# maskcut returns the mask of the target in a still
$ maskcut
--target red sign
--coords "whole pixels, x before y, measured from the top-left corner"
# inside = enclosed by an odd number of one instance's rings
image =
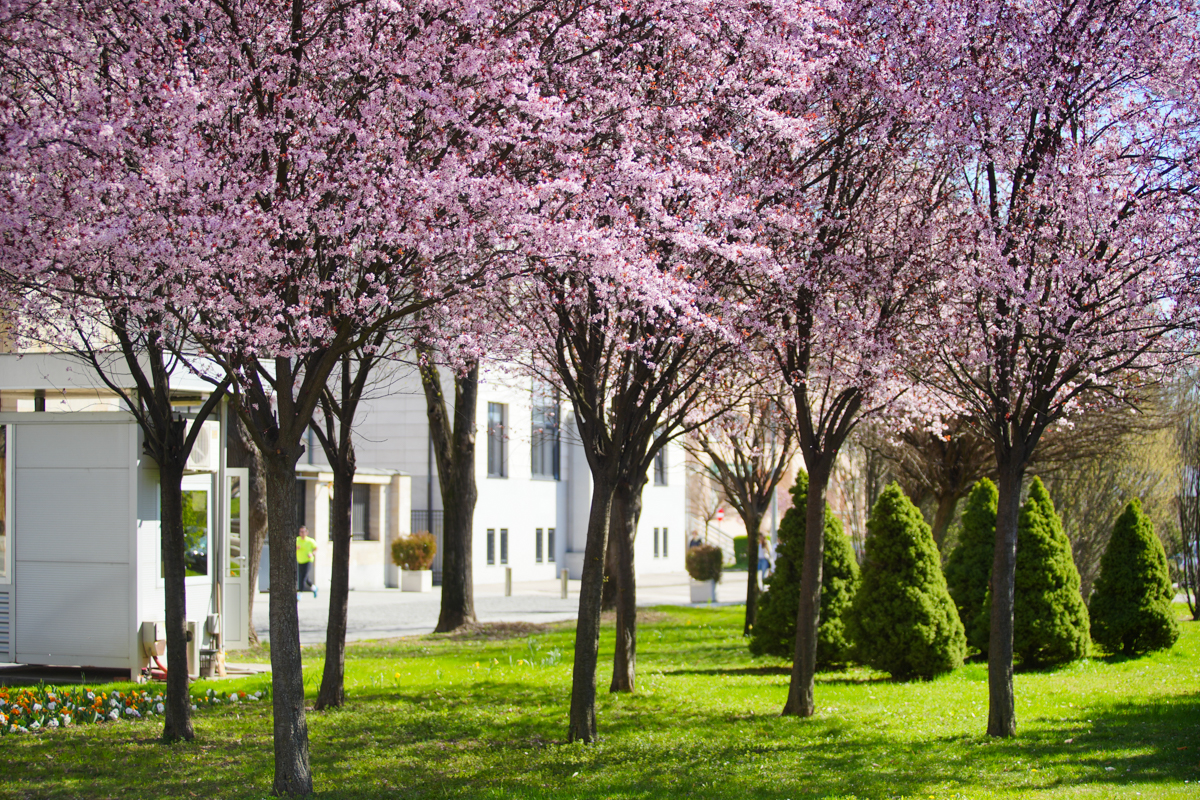
[[[724,517],[724,510],[723,506],[717,509],[716,514],[716,519],[718,522],[723,521]]]

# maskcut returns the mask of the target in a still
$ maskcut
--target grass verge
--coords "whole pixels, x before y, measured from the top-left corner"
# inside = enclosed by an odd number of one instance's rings
[[[639,627],[639,691],[636,695],[609,696],[607,671],[598,675],[601,742],[591,747],[565,744],[573,626],[479,628],[462,634],[351,644],[347,664],[347,708],[308,716],[315,787],[320,797],[337,798],[790,798],[1027,798],[1200,798],[1200,625],[1185,623],[1183,637],[1173,650],[1136,659],[1094,658],[1051,671],[1017,673],[1018,737],[1007,741],[986,738],[987,668],[977,663],[931,682],[895,683],[865,669],[822,675],[817,686],[818,715],[808,720],[778,717],[787,690],[788,664],[749,657],[741,633],[741,608],[671,608],[649,611]],[[0,739],[0,798],[106,798],[139,796],[261,798],[269,794],[272,770],[270,705],[259,703],[198,710],[194,744],[161,745],[158,722],[68,728]],[[314,698],[322,665],[320,648],[305,649],[305,682]],[[266,676],[218,684],[221,691],[257,691],[269,681]],[[611,627],[602,641],[602,664],[611,664]]]

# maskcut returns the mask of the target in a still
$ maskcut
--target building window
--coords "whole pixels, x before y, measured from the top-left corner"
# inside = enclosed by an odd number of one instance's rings
[[[653,530],[653,557],[657,558],[660,557],[660,551],[659,528],[655,527]]]
[[[370,538],[370,500],[371,486],[366,484],[354,484],[352,495],[351,528],[352,539],[365,540]]]
[[[487,456],[487,477],[507,477],[507,444],[506,439],[507,405],[488,402]]]
[[[668,542],[669,538],[668,533],[668,529],[664,527],[661,532],[661,557],[666,558],[668,555]]]
[[[543,528],[537,528],[535,532],[535,563],[543,563]]]
[[[503,566],[508,564],[508,529],[500,529],[500,562]]]
[[[531,415],[531,454],[532,476],[557,480],[560,476],[560,467],[559,403],[556,390],[540,390],[535,386]]]
[[[654,458],[654,467],[653,482],[655,486],[663,486],[667,485],[667,469],[666,448],[665,446],[658,451]]]
[[[208,575],[209,513],[209,490],[183,490],[183,524],[185,543],[185,573],[187,577]]]
[[[495,565],[495,529],[487,529],[486,540],[486,561],[487,565]]]
[[[8,560],[9,549],[8,544],[7,531],[9,520],[7,502],[9,496],[7,440],[7,426],[0,424],[0,579],[6,579],[9,573]]]
[[[556,559],[555,536],[555,528],[547,528],[547,561],[550,563],[555,563]]]

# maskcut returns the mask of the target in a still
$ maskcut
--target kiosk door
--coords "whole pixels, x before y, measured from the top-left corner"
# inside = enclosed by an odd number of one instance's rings
[[[248,590],[248,527],[249,483],[248,470],[244,468],[226,468],[225,473],[225,483],[223,495],[226,522],[225,543],[227,549],[223,581],[222,620],[223,646],[227,649],[240,649],[248,646],[247,594]]]

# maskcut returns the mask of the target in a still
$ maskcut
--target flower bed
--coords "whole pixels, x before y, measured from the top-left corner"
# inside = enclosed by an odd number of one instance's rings
[[[165,699],[163,693],[134,689],[126,692],[91,689],[84,687],[53,687],[39,686],[19,689],[0,688],[0,734],[26,733],[80,724],[102,724],[136,720],[165,715]],[[210,688],[204,693],[191,696],[192,709],[259,701],[265,694],[265,690],[249,693],[242,691],[220,693]]]

